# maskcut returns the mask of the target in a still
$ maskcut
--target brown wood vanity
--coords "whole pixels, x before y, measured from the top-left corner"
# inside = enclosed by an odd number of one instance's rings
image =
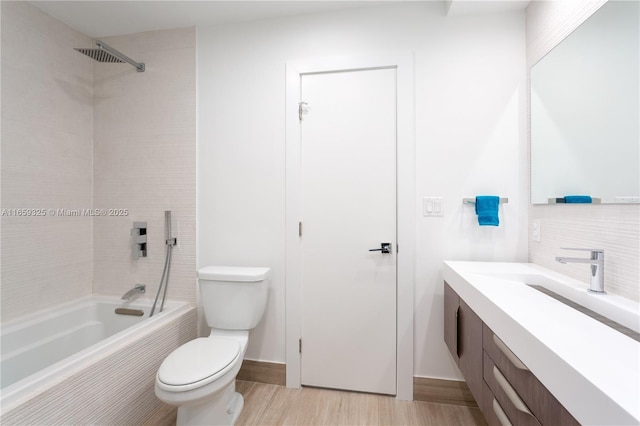
[[[444,340],[465,379],[472,394],[490,426],[523,425],[537,426],[542,425],[579,425],[575,419],[520,360],[445,281],[444,286]]]

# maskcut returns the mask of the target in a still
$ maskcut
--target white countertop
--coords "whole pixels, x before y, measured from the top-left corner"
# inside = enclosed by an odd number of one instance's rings
[[[611,294],[595,295],[586,291],[586,284],[533,264],[521,263],[473,262],[445,261],[443,271],[443,278],[493,331],[498,335],[547,388],[581,424],[606,425],[640,424],[640,343],[522,283],[542,284],[559,294],[575,300],[597,312],[593,306],[603,306],[610,318],[638,331],[640,314],[638,303]]]

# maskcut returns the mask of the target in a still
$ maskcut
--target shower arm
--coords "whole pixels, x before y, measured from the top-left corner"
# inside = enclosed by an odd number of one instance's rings
[[[138,72],[145,72],[145,63],[139,63],[130,58],[107,44],[99,40],[96,40],[95,43],[100,49],[105,51],[118,58],[130,64],[135,67]]]

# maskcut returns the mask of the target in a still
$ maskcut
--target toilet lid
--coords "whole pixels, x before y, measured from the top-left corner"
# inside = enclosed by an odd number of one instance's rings
[[[236,360],[240,351],[240,345],[237,341],[228,339],[198,338],[183,345],[170,354],[162,363],[158,372],[158,378],[163,384],[174,386],[181,386],[195,383],[211,377],[222,371]]]

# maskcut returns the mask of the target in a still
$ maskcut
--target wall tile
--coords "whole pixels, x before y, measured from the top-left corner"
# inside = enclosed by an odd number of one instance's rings
[[[146,73],[139,73],[127,64],[100,64],[74,51],[73,47],[92,47],[93,41],[25,2],[2,2],[2,207],[59,209],[122,208],[129,210],[129,216],[79,217],[2,217],[2,321],[91,293],[122,294],[136,283],[149,284],[147,297],[154,297],[164,265],[164,210],[173,210],[173,229],[179,243],[173,252],[169,297],[195,302],[195,29],[160,31],[104,39],[126,54],[147,63]],[[149,258],[132,261],[130,229],[134,220],[149,221]]]
[[[6,209],[17,208],[74,209],[91,208],[92,200],[92,66],[81,61],[72,47],[89,42],[89,38],[73,30],[25,2],[2,2],[2,154],[1,165],[2,207]],[[92,289],[92,220],[88,217],[57,217],[48,212],[45,217],[2,217],[1,290],[1,321],[5,321],[91,293]]]
[[[136,340],[96,355],[95,364],[87,368],[76,368],[69,372],[50,388],[36,390],[39,394],[25,403],[1,414],[0,421],[3,425],[84,425],[88,424],[105,425],[143,425],[163,404],[154,394],[155,375],[162,361],[177,347],[195,338],[196,311],[193,309],[161,326],[153,326],[139,332]]]
[[[138,73],[130,66],[122,64],[95,67],[94,130],[94,207],[99,208],[127,208],[129,216],[98,218],[94,219],[94,292],[104,294],[122,294],[139,282],[147,285],[147,298],[155,297],[165,261],[164,210],[172,210],[172,233],[179,241],[173,252],[168,294],[170,298],[195,302],[196,277],[195,248],[195,28],[181,30],[161,31],[108,38],[104,41],[136,60],[146,62],[146,72]],[[146,221],[148,225],[148,257],[137,260],[132,259],[130,230],[134,221]]]

